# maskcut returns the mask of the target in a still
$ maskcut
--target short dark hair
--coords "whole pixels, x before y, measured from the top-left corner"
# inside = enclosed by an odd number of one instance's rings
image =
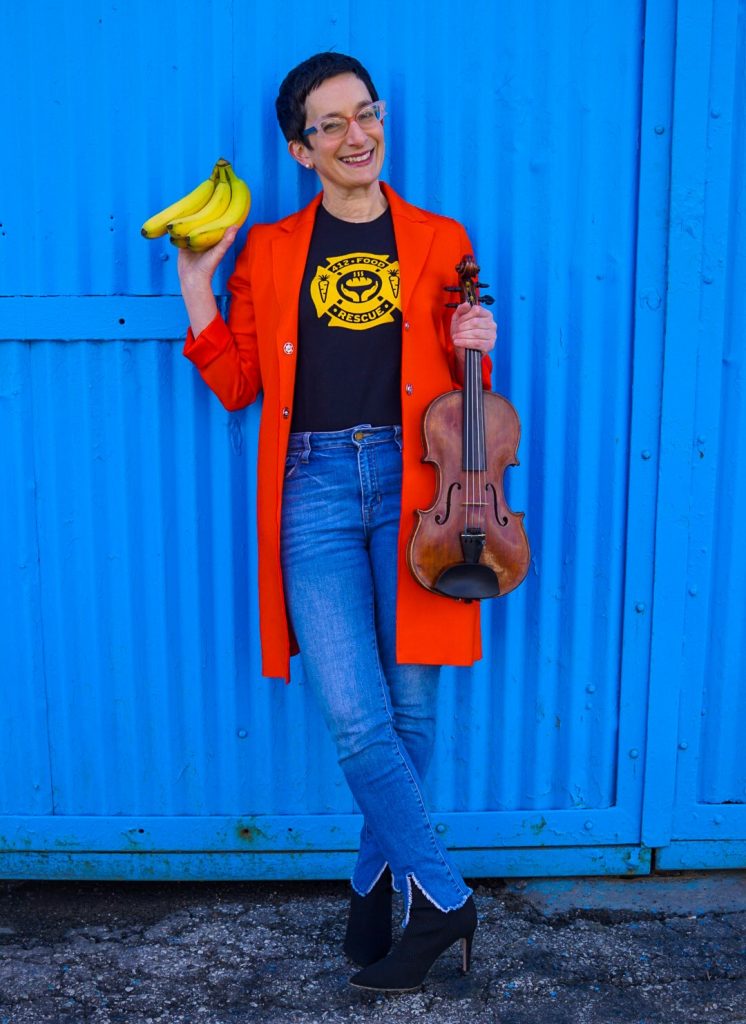
[[[287,141],[300,141],[310,149],[309,143],[303,137],[306,116],[305,103],[308,95],[328,79],[346,73],[351,73],[360,79],[367,88],[373,101],[379,98],[377,92],[368,72],[356,58],[343,54],[331,52],[323,52],[308,58],[289,72],[281,83],[275,106],[280,127]]]

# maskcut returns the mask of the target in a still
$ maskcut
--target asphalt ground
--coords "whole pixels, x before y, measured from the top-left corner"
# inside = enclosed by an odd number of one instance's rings
[[[460,974],[458,943],[435,963],[419,993],[384,996],[351,988],[347,981],[354,970],[341,952],[349,894],[346,882],[202,883],[0,882],[0,1024],[172,1024],[384,1022],[388,1024],[424,1019],[445,1024],[705,1024],[746,1023],[746,873],[635,879],[473,881],[480,922],[475,938],[471,973]],[[401,919],[400,897],[395,896],[395,922]]]

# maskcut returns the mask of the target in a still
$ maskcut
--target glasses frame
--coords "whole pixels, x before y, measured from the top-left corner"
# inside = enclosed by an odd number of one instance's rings
[[[303,139],[318,133],[320,138],[342,138],[349,130],[350,124],[357,119],[362,112],[372,107],[378,107],[380,112],[375,122],[375,127],[382,123],[386,114],[386,102],[382,100],[375,100],[362,106],[354,115],[350,116],[340,114],[330,115],[325,115],[313,122],[301,134]],[[343,120],[347,123],[344,133],[337,135],[333,133],[328,135],[320,130],[321,122],[334,119]],[[358,126],[366,133],[370,130],[361,125]]]

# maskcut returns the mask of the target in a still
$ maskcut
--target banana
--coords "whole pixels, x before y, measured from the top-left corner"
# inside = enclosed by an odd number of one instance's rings
[[[168,224],[173,220],[191,215],[202,209],[212,196],[217,182],[220,168],[227,163],[221,159],[216,164],[210,177],[204,181],[188,194],[148,219],[141,228],[141,233],[145,238],[152,239],[160,237],[166,234]]]
[[[219,217],[226,211],[231,199],[231,189],[225,164],[219,168],[219,176],[212,195],[207,203],[195,213],[177,218],[172,218],[167,225],[169,231],[173,237],[185,238],[191,230],[204,223],[210,222]]]
[[[203,251],[217,244],[223,237],[228,228],[234,226],[240,227],[244,222],[249,212],[251,201],[251,194],[246,182],[237,176],[229,163],[225,169],[230,185],[231,193],[230,202],[222,215],[210,220],[203,220],[198,224],[192,227],[187,236],[189,249],[193,251]]]

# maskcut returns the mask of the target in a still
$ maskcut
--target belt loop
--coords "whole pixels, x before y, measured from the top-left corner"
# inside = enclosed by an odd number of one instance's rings
[[[310,440],[311,436],[311,432],[304,432],[303,437],[303,450],[301,456],[301,463],[307,464],[309,461],[311,450],[311,445]]]

